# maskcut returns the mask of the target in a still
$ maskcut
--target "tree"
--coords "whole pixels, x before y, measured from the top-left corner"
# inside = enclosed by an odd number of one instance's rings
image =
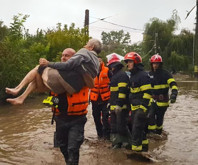
[[[10,30],[10,35],[11,35],[13,39],[20,39],[24,36],[23,35],[24,30],[25,32],[24,23],[29,16],[30,15],[24,15],[23,17],[23,15],[19,13],[19,14],[14,16],[13,19],[13,23],[11,23]]]
[[[163,58],[163,62],[165,66],[166,67],[171,69],[173,67],[180,71],[186,71],[189,67],[189,63],[192,63],[193,45],[193,34],[189,31],[184,29],[177,35],[176,36],[175,31],[177,28],[178,24],[180,21],[180,19],[176,11],[174,11],[172,17],[166,21],[159,20],[158,18],[154,18],[150,20],[152,22],[147,23],[145,27],[144,37],[143,44],[143,52],[145,52],[145,61],[149,61],[149,58],[153,55],[157,53],[159,53]],[[147,68],[149,65],[149,63],[144,62]],[[176,63],[170,60],[174,60],[177,61]]]
[[[3,21],[0,21],[0,41],[1,41],[8,35],[9,31],[8,27],[4,25],[3,26]]]
[[[144,42],[143,44],[145,52],[149,52],[150,50],[150,55],[155,54],[156,52],[160,53],[163,52],[171,39],[173,35],[173,33],[175,29],[175,21],[170,19],[165,22],[160,20],[157,18],[153,18],[152,20],[151,18],[151,23],[147,23],[145,28],[144,35]],[[155,50],[156,48],[157,50],[157,51]]]
[[[187,57],[186,56],[177,54],[174,50],[172,53],[171,51],[171,55],[168,59],[168,65],[167,65],[170,70],[175,72],[176,71],[182,71],[180,70],[187,71],[188,69],[188,65],[189,61]]]
[[[194,34],[188,30],[183,29],[180,34],[176,35],[173,36],[168,45],[166,49],[167,49],[166,51],[170,53],[170,52],[174,51],[178,53],[178,54],[182,54],[187,56],[192,59],[193,49],[193,42]]]
[[[128,32],[126,33],[125,34],[123,30],[119,30],[121,31],[112,31],[108,33],[107,32],[103,32],[101,33],[102,37],[101,39],[103,44],[103,50],[100,55],[101,55],[104,61],[106,61],[106,55],[110,54],[114,52],[119,54],[123,56],[126,54],[126,51],[131,41],[130,38],[130,34]]]
[[[57,24],[57,28],[52,30],[48,29],[48,30],[46,33],[47,40],[50,47],[49,53],[46,58],[51,61],[52,60],[56,59],[57,55],[59,56],[62,51],[66,48],[68,48],[70,47],[76,50],[76,51],[83,47],[85,45],[89,38],[86,34],[85,36],[85,29],[83,29],[75,28],[75,24],[73,22],[69,28],[65,24],[63,28],[61,28],[61,24]]]
[[[29,15],[22,16],[24,15],[20,14],[13,17],[13,21],[8,29],[0,23],[0,56],[0,80],[1,78],[0,85],[0,96],[1,100],[5,99],[7,96],[5,93],[5,87],[12,87],[16,86],[27,73],[38,64],[39,58],[44,57],[51,61],[52,60],[60,60],[60,54],[65,48],[69,47],[73,48],[77,50],[81,48],[85,45],[89,38],[85,33],[85,29],[75,28],[75,24],[71,24],[69,28],[66,24],[62,29],[60,23],[58,23],[56,29],[49,29],[45,31],[37,29],[36,35],[30,35],[28,29],[25,29],[24,24]]]

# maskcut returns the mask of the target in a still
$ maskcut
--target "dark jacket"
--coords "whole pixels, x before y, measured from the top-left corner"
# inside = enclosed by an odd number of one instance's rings
[[[135,69],[131,70],[130,82],[129,84],[130,90],[129,99],[131,106],[132,111],[141,108],[139,109],[144,109],[142,110],[146,111],[149,105],[151,98],[151,86],[150,79],[148,75],[149,74],[145,72],[142,64],[141,63],[139,64],[135,64],[134,68]]]
[[[50,62],[48,66],[55,69],[60,70],[76,70],[80,71],[83,70],[89,73],[89,76],[90,74],[92,78],[95,78],[99,72],[99,68],[100,64],[98,60],[96,52],[87,50],[88,49],[82,48],[66,62]]]
[[[152,93],[154,100],[158,101],[159,102],[166,102],[168,107],[169,95],[169,88],[171,88],[171,94],[175,94],[173,95],[177,96],[178,92],[177,84],[171,74],[166,70],[162,69],[159,69],[154,72],[155,71],[150,71],[149,74],[151,80],[152,88]]]
[[[128,88],[129,78],[125,72],[120,69],[121,70],[115,70],[113,71],[113,75],[111,79],[110,86],[111,95],[110,98],[110,110],[114,110],[115,106],[117,105],[121,107],[123,108],[121,109],[126,109],[127,107],[128,94],[129,90]]]

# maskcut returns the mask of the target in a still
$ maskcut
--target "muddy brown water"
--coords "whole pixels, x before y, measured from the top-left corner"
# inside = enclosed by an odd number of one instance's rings
[[[110,148],[111,144],[107,141],[97,140],[95,128],[91,112],[91,105],[89,106],[88,121],[85,128],[85,140],[80,151],[80,165],[145,165],[149,164],[160,165],[198,165],[198,82],[186,76],[175,76],[179,86],[179,95],[175,104],[171,104],[165,116],[164,128],[168,135],[162,139],[159,140],[151,138],[149,146],[149,152],[155,161],[150,161],[140,158],[137,156],[131,156],[129,151],[123,149],[113,150]],[[51,113],[50,109],[42,105],[42,100],[45,96],[38,96],[40,97],[30,98],[21,106],[17,106],[5,105],[0,107],[0,165],[65,165],[64,160],[58,148],[53,148],[53,133],[56,125],[50,125],[51,119]]]

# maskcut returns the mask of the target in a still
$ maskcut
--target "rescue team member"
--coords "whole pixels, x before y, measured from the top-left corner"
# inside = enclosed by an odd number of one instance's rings
[[[79,151],[80,147],[83,142],[84,138],[84,127],[87,120],[86,115],[87,114],[88,98],[89,89],[88,87],[84,87],[77,93],[75,93],[71,95],[64,93],[58,95],[54,94],[58,100],[59,100],[57,105],[53,108],[54,114],[54,119],[56,122],[56,137],[61,151],[64,156],[66,164],[69,165],[78,165],[79,161]],[[78,84],[84,81],[77,80]],[[73,82],[75,86],[75,81]],[[79,76],[75,76],[76,78]],[[82,86],[84,85],[83,83]]]
[[[129,85],[130,89],[129,100],[131,107],[132,112],[131,114],[132,122],[131,120],[132,124],[131,130],[132,128],[131,135],[132,133],[131,144],[132,144],[131,149],[134,151],[148,151],[148,141],[146,138],[146,131],[145,131],[147,127],[147,111],[148,107],[151,97],[151,88],[150,79],[148,75],[144,70],[144,67],[142,63],[142,59],[140,55],[135,52],[130,52],[125,55],[124,60],[127,64],[128,70],[131,72]]]
[[[34,91],[41,92],[52,91],[59,94],[66,92],[70,94],[76,93],[80,91],[82,82],[83,80],[84,86],[94,87],[94,79],[97,75],[99,71],[99,62],[97,56],[100,53],[102,45],[100,41],[96,39],[90,39],[85,46],[81,49],[71,58],[66,62],[50,62],[44,58],[40,58],[39,62],[40,66],[37,66],[29,72],[19,84],[19,85],[14,88],[6,88],[6,93],[14,95],[18,94],[21,89],[28,84],[28,89],[27,87],[23,94],[15,98],[9,98],[5,100],[14,105],[22,104],[29,94]],[[76,81],[77,79],[81,79],[81,81]]]
[[[61,58],[61,62],[65,62],[71,58],[76,52],[74,49],[70,48],[66,48],[62,53]],[[54,133],[54,147],[59,147],[59,144],[56,137],[56,130]],[[50,94],[50,96],[58,96],[58,95],[51,91]],[[53,114],[52,121],[52,125],[53,123],[54,113]],[[54,108],[52,108],[52,112],[56,112],[54,110]],[[45,99],[44,102],[46,101]]]
[[[112,146],[115,150],[115,148],[127,147],[127,145],[130,141],[130,134],[129,130],[127,126],[127,120],[129,112],[127,108],[127,102],[128,96],[127,98],[128,92],[128,87],[129,79],[127,75],[123,70],[122,72],[123,65],[117,54],[113,53],[111,57],[108,62],[108,66],[110,70],[111,70],[113,75],[112,76],[110,84],[110,92],[111,90],[110,101],[111,127],[111,132],[110,139],[112,142]]]
[[[52,98],[57,98],[58,100],[57,105],[52,108],[53,114],[53,118],[56,122],[56,135],[55,140],[59,144],[57,144],[61,151],[65,159],[66,164],[69,165],[78,165],[79,159],[79,149],[84,139],[84,127],[87,120],[86,116],[87,112],[88,100],[88,93],[89,89],[86,87],[82,88],[79,93],[75,93],[72,95],[67,95],[66,93],[60,94],[58,95],[52,92],[51,93],[52,96],[56,96]],[[63,51],[61,59],[61,62],[65,62],[75,54],[75,50],[71,49],[72,48],[68,48]],[[46,101],[45,99],[44,102]]]
[[[156,133],[160,135],[162,133],[163,127],[163,122],[165,113],[169,105],[169,96],[168,91],[169,93],[169,86],[171,89],[170,102],[173,103],[177,100],[176,99],[178,92],[178,88],[176,83],[174,79],[171,74],[167,71],[163,69],[162,57],[160,55],[156,54],[157,55],[153,55],[150,59],[151,66],[151,70],[149,73],[151,79],[153,100],[149,114],[149,123],[148,128],[149,132],[151,132]]]
[[[58,107],[59,108],[53,108],[54,113],[55,115],[54,119],[56,122],[56,137],[59,144],[58,144],[63,155],[64,155],[65,161],[67,165],[78,165],[79,159],[79,151],[80,147],[84,140],[84,127],[87,120],[86,115],[88,111],[87,112],[88,100],[88,95],[89,89],[88,87],[84,87],[77,93],[72,94],[74,95],[67,95],[66,93],[60,94],[57,96],[59,100]]]
[[[109,117],[109,110],[107,107],[108,102],[110,98],[110,92],[109,85],[110,81],[111,73],[108,68],[109,67],[105,67],[104,62],[103,62],[101,57],[98,57],[100,64],[100,69],[99,73],[95,79],[94,80],[94,88],[92,88],[90,94],[90,98],[92,105],[92,113],[94,120],[98,137],[100,138],[109,139],[110,137],[110,126],[108,121]],[[101,113],[102,115],[102,121],[101,118]]]

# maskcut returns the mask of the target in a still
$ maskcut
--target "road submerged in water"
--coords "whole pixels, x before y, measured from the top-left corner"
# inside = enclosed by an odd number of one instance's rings
[[[179,95],[175,104],[171,104],[165,115],[164,128],[166,132],[167,136],[164,135],[162,139],[158,139],[150,138],[149,149],[149,153],[152,157],[154,161],[149,161],[138,156],[131,155],[129,150],[123,149],[112,150],[110,142],[97,139],[95,127],[91,112],[91,104],[89,107],[88,120],[85,127],[85,140],[80,151],[80,161],[79,165],[129,165],[133,164],[138,165],[145,165],[149,164],[160,165],[197,165],[198,159],[198,82],[189,78],[188,76],[185,77],[180,75],[175,77],[179,87]],[[0,107],[0,165],[65,165],[64,159],[59,149],[53,147],[53,134],[55,129],[55,125],[51,125],[51,110],[43,105],[41,103],[44,96],[33,98],[29,98],[24,105],[18,106],[5,105]]]

